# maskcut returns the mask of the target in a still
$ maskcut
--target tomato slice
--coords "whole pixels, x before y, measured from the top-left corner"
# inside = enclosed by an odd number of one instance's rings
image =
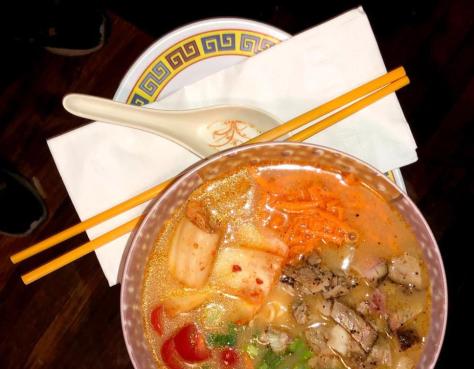
[[[161,348],[161,357],[165,365],[170,369],[184,369],[180,358],[175,346],[174,337],[171,337],[165,341]]]
[[[224,366],[224,367],[229,368],[235,367],[237,364],[239,360],[239,356],[237,352],[232,348],[227,348],[223,349],[220,354],[220,360]]]
[[[151,324],[154,330],[161,336],[163,335],[163,318],[164,310],[163,305],[157,305],[159,306],[155,307],[151,313]]]
[[[211,356],[211,351],[207,346],[203,335],[200,333],[195,324],[188,324],[180,329],[174,337],[174,341],[176,350],[185,361],[192,363],[203,361],[209,359]]]

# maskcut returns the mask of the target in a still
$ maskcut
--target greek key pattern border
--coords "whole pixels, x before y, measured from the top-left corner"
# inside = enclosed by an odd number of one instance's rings
[[[127,99],[127,104],[138,105],[143,105],[156,101],[158,97],[167,84],[178,74],[187,67],[197,62],[213,57],[225,55],[237,55],[249,57],[271,47],[281,41],[274,37],[261,33],[246,30],[226,29],[221,29],[193,35],[169,47],[152,61],[136,82]]]

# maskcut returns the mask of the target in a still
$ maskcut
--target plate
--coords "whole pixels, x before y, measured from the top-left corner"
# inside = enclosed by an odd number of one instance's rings
[[[245,19],[229,18],[214,18],[190,24],[169,33],[150,46],[135,62],[123,79],[114,97],[118,101],[136,105],[141,105],[153,102],[169,94],[208,75],[231,66],[276,44],[291,37],[289,34],[269,25]]]
[[[135,105],[144,105],[158,100],[178,90],[187,85],[242,61],[291,37],[288,33],[269,25],[251,20],[238,18],[213,18],[186,25],[167,34],[150,46],[135,62],[122,80],[114,96],[114,100]],[[405,186],[400,170],[396,169],[387,173],[387,176],[406,192]]]

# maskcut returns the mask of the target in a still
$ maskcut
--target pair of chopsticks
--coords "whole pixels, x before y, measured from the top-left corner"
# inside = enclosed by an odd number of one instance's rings
[[[335,113],[313,124],[289,137],[286,141],[297,142],[303,141],[397,90],[409,84],[409,80],[403,67],[399,67],[336,98],[250,140],[244,144],[248,144],[271,141],[326,115],[334,111]],[[66,240],[92,227],[155,197],[167,187],[174,179],[170,179],[138,195],[52,236],[11,256],[11,261],[15,264],[25,260]],[[113,240],[133,230],[142,218],[139,216],[112,230],[56,258],[21,276],[24,283],[29,284],[39,279],[93,251]]]

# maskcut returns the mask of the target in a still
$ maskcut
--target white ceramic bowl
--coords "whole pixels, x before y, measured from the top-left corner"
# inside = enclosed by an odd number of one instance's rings
[[[149,255],[154,245],[157,236],[163,224],[186,200],[193,190],[203,183],[216,177],[249,163],[254,164],[282,161],[293,164],[331,167],[341,171],[353,173],[375,189],[398,210],[412,228],[422,249],[430,277],[432,293],[432,308],[430,329],[421,358],[417,365],[417,369],[433,369],[443,342],[447,317],[447,287],[444,269],[438,246],[428,225],[415,204],[395,185],[382,173],[356,158],[335,150],[310,144],[274,142],[239,147],[221,152],[188,168],[180,177],[151,204],[145,217],[130,240],[127,259],[125,264],[121,290],[121,309],[122,325],[126,344],[135,369],[157,368],[145,338],[141,305],[144,270]]]

